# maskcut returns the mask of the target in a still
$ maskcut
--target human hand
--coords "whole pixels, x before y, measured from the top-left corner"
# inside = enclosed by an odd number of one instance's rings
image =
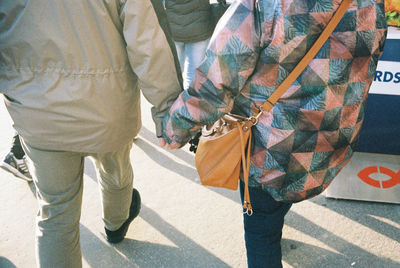
[[[170,145],[169,143],[167,149],[171,150],[180,148],[180,145],[173,141],[173,143],[172,141]],[[167,143],[164,138],[159,138],[159,141],[160,147],[165,147],[163,146],[167,145]]]
[[[167,144],[164,138],[159,138],[159,141],[160,147],[163,147]]]
[[[167,148],[170,150],[177,149],[181,147],[182,146],[174,142],[170,143],[172,144],[169,144]]]

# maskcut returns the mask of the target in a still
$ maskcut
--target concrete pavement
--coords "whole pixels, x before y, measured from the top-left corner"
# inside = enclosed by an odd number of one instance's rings
[[[243,237],[241,209],[238,192],[205,187],[200,184],[194,165],[193,156],[186,148],[172,152],[159,148],[149,111],[149,105],[144,101],[143,108],[143,127],[131,152],[131,158],[135,175],[134,186],[140,191],[142,198],[142,209],[138,217],[131,225],[126,238],[122,243],[112,246],[106,242],[101,217],[100,199],[94,166],[88,158],[85,163],[85,179],[81,226],[81,242],[84,267],[235,267],[239,268],[247,266]],[[284,267],[400,267],[400,206],[392,204],[328,199],[321,195],[311,200],[305,201],[294,205],[286,218],[282,242]],[[34,186],[0,169],[0,268],[16,267],[21,268],[35,267],[34,246],[34,222],[37,209]],[[13,132],[8,114],[1,101],[0,108],[0,157],[8,152]]]

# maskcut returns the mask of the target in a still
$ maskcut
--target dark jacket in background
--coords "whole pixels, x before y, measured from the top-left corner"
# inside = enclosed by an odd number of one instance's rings
[[[199,42],[208,38],[212,35],[214,29],[209,6],[209,0],[165,0],[165,6],[167,15],[170,25],[173,37],[175,41],[189,43]]]
[[[180,65],[176,49],[172,35],[171,29],[168,20],[166,12],[163,4],[163,0],[151,0],[151,2],[155,11],[160,25],[162,29],[163,30],[167,40],[174,58],[175,67],[177,71],[179,83],[183,89],[183,81],[182,74],[180,69]]]

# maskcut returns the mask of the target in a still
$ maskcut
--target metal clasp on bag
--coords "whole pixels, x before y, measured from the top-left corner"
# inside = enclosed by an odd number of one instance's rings
[[[226,121],[224,121],[221,125],[213,129],[213,134],[219,132],[221,132],[222,131],[224,127],[228,125]]]
[[[252,207],[250,203],[246,201],[244,201],[243,208],[244,212],[243,210],[243,214],[248,214],[246,215],[251,216],[253,215],[253,211]]]
[[[252,122],[253,125],[256,125],[258,123],[259,117],[263,114],[264,110],[262,107],[257,108],[259,109],[259,113],[256,115],[255,116],[251,116],[248,120],[251,122]]]
[[[217,126],[213,126],[216,124],[208,125],[203,126],[202,131],[202,136],[204,136],[205,137],[214,135],[216,133],[220,133],[223,129],[224,127],[228,125],[228,124],[225,120],[223,123]],[[211,127],[211,129],[208,129],[208,127]]]
[[[253,214],[253,210],[251,209],[246,208],[244,212],[243,213],[243,214],[247,214],[248,216],[252,216]]]

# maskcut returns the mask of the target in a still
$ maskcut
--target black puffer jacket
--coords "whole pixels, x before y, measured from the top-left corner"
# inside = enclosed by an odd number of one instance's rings
[[[210,7],[209,0],[165,0],[165,6],[173,37],[175,41],[189,43],[198,42],[207,39],[212,35],[213,30],[213,25],[209,5]]]

